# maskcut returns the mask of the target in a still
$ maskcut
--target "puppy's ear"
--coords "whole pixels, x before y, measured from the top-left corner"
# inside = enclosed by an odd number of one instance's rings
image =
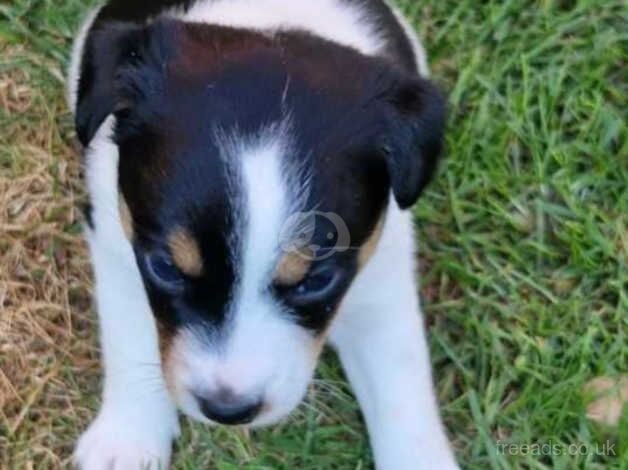
[[[152,26],[144,27],[131,23],[110,22],[102,25],[95,25],[90,32],[85,45],[82,61],[75,120],[78,137],[83,146],[87,146],[107,116],[114,114],[119,118],[127,118],[143,99],[155,93],[165,75],[166,51],[166,38],[172,27],[164,22],[158,22]]]
[[[381,145],[386,161],[393,193],[398,204],[403,210],[414,204],[425,187],[433,177],[442,151],[445,122],[446,107],[444,99],[436,87],[426,80],[420,79],[400,79],[386,93],[388,121],[388,129]]]

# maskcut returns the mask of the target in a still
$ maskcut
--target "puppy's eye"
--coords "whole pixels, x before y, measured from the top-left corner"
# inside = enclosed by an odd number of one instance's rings
[[[304,280],[292,288],[289,297],[294,304],[308,304],[326,300],[329,296],[333,294],[342,282],[343,277],[341,271],[333,267],[319,267],[312,270]]]
[[[179,291],[183,285],[183,277],[168,255],[161,253],[151,253],[146,256],[146,262],[147,270],[153,281],[161,288],[173,292]]]

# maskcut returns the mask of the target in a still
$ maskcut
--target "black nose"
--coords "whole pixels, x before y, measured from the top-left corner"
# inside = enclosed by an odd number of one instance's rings
[[[243,398],[235,395],[230,392],[223,391],[205,396],[197,396],[201,411],[209,419],[220,424],[231,425],[237,425],[246,424],[252,422],[262,408],[262,401],[258,399]]]

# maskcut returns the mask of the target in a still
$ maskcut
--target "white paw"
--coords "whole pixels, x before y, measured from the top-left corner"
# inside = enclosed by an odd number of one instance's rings
[[[178,424],[175,410],[156,409],[142,406],[144,413],[137,409],[129,410],[103,408],[96,419],[79,439],[74,455],[74,461],[79,470],[166,470],[169,466],[173,439],[178,435]]]

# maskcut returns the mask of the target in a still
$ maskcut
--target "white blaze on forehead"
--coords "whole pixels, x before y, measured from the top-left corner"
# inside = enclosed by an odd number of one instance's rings
[[[293,207],[303,199],[304,190],[295,190],[290,186],[296,184],[298,168],[288,172],[284,161],[290,150],[289,125],[284,123],[267,127],[254,136],[217,133],[222,156],[227,164],[232,166],[233,178],[231,191],[237,220],[235,225],[237,246],[232,254],[237,273],[237,278],[228,312],[227,326],[220,347],[207,347],[196,335],[188,335],[180,343],[180,349],[190,369],[190,385],[210,390],[222,384],[241,394],[257,393],[275,384],[285,375],[308,373],[313,368],[315,352],[311,345],[313,341],[310,334],[283,313],[283,307],[267,292],[281,254],[280,239],[283,225]]]
[[[311,334],[283,312],[283,308],[268,291],[280,255],[280,235],[287,216],[302,199],[305,190],[294,189],[298,168],[287,168],[285,162],[290,150],[289,125],[282,124],[268,127],[254,137],[238,135],[222,136],[220,147],[226,162],[235,165],[232,197],[237,205],[237,247],[234,261],[238,275],[228,313],[229,319],[220,346],[208,344],[194,331],[184,332],[175,343],[176,356],[180,358],[174,391],[178,401],[189,415],[201,418],[198,407],[187,391],[209,391],[226,387],[237,395],[263,399],[266,411],[256,420],[255,425],[272,423],[289,413],[302,399],[314,369],[321,346]]]
[[[241,255],[241,293],[243,300],[255,295],[272,272],[278,256],[280,231],[289,211],[289,196],[285,179],[282,174],[282,161],[289,146],[287,133],[284,127],[274,126],[262,134],[258,141],[247,147],[240,156],[242,181],[245,205],[244,212],[246,220],[243,251]]]
[[[193,394],[202,394],[226,387],[239,396],[264,399],[264,411],[254,424],[259,425],[273,423],[287,414],[301,401],[314,370],[321,343],[283,311],[283,306],[271,294],[268,289],[282,253],[280,247],[282,228],[290,212],[301,209],[307,193],[307,174],[290,160],[291,144],[290,127],[286,122],[267,127],[253,136],[217,132],[218,145],[229,172],[230,198],[235,216],[233,262],[236,268],[237,277],[227,314],[228,318],[219,344],[214,344],[193,327],[177,335],[172,348],[172,387],[177,401],[188,415],[203,419]]]

